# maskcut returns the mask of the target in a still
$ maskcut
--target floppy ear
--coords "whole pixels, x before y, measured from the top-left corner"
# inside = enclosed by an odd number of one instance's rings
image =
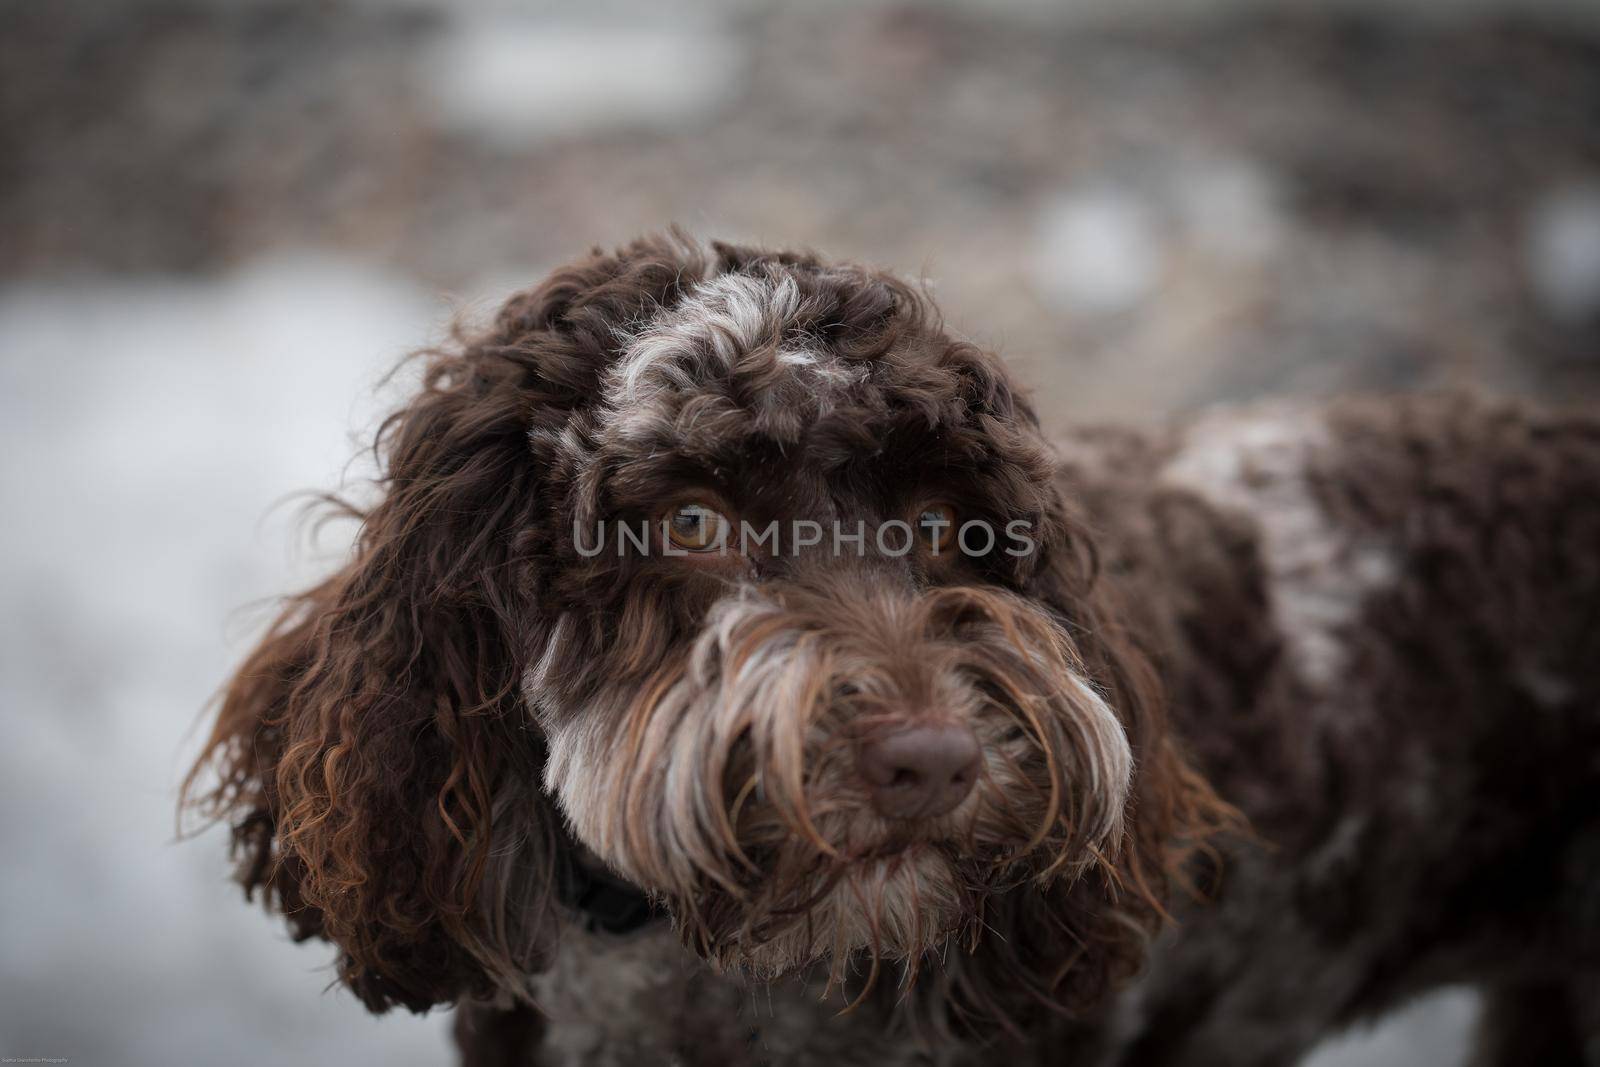
[[[675,235],[635,243],[612,257],[597,253],[508,302],[489,332],[428,355],[421,392],[378,431],[384,498],[365,513],[348,566],[320,585],[289,600],[273,627],[223,690],[218,721],[185,787],[185,804],[232,825],[239,881],[284,914],[296,938],[323,937],[339,946],[339,975],[374,1012],[399,1004],[416,1011],[466,995],[521,994],[549,947],[556,911],[553,889],[567,843],[559,819],[541,791],[544,742],[523,708],[519,688],[538,611],[543,547],[554,534],[550,490],[529,431],[558,428],[591,397],[617,343],[617,328],[673,300],[702,270],[694,248]]]

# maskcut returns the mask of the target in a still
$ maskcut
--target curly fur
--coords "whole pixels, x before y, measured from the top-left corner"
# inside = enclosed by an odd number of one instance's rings
[[[1466,850],[1497,879],[1513,853],[1560,886],[1599,871],[1592,806],[1565,803],[1595,782],[1600,423],[1456,399],[1218,415],[1168,434],[1086,431],[1053,448],[997,358],[947,334],[924,296],[889,275],[802,255],[694,244],[676,233],[588,257],[511,300],[488,329],[427,355],[423,388],[378,434],[384,488],[343,571],[291,601],[224,691],[216,726],[189,781],[189,803],[233,827],[241,883],[285,916],[295,936],[333,942],[343,980],[373,1011],[463,1003],[456,1031],[470,1060],[504,1063],[537,1045],[548,1062],[957,1061],[999,1041],[1044,1055],[1075,1048],[1084,1062],[1288,1062],[1322,1033],[1440,980],[1478,980],[1476,939],[1409,903],[1431,893],[1510,931],[1464,858],[1414,877],[1421,839]],[[714,571],[639,552],[582,553],[574,534],[606,521],[643,524],[688,489],[752,516],[892,517],[928,491],[994,523],[1026,521],[1038,551],[919,562],[817,552]],[[972,725],[984,751],[979,787],[948,817],[907,827],[871,814],[850,755],[881,722],[931,705]],[[572,872],[602,864],[650,894],[671,921],[628,941],[582,930],[561,890]],[[1593,952],[1595,923],[1557,954]],[[742,990],[764,986],[765,1013]]]

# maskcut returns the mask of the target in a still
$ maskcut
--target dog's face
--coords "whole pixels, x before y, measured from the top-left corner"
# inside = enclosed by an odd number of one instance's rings
[[[1133,773],[1128,737],[1085,670],[1064,617],[1030,592],[1064,537],[1046,449],[997,362],[922,318],[909,293],[862,271],[761,261],[695,281],[675,303],[622,328],[594,402],[535,436],[534,447],[567,488],[550,529],[548,602],[521,687],[548,744],[545,781],[578,838],[619,873],[664,897],[698,948],[717,961],[769,974],[864,949],[879,957],[915,957],[979,922],[985,894],[1032,880],[1074,877],[1115,850]]]
[[[509,302],[489,329],[430,355],[421,391],[380,432],[384,496],[366,510],[349,564],[295,599],[231,681],[197,772],[218,780],[193,802],[233,825],[242,881],[282,910],[296,934],[339,944],[342,977],[374,1010],[504,992],[524,996],[570,913],[558,890],[578,844],[666,904],[690,945],[716,964],[766,976],[825,960],[836,974],[858,956],[955,967],[954,945],[986,997],[1009,985],[1038,1000],[1083,1005],[1138,963],[1167,879],[1217,807],[1168,742],[1152,684],[1093,582],[1092,550],[1061,495],[1034,417],[994,357],[948,335],[920,295],[886,275],[797,256],[651,239],[574,264]]]

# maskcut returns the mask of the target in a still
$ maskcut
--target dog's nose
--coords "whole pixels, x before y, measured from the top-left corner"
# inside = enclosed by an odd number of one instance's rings
[[[865,740],[859,751],[858,768],[867,785],[874,809],[885,817],[906,819],[935,817],[951,811],[969,794],[976,780],[981,758],[979,743],[970,728],[953,722],[930,722],[903,726]]]

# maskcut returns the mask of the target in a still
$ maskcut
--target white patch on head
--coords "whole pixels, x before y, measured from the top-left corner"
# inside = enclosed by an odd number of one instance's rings
[[[862,380],[867,368],[830,358],[819,344],[808,344],[792,336],[792,323],[805,309],[805,300],[792,277],[776,278],[729,273],[698,283],[679,304],[623,335],[624,351],[611,373],[605,396],[625,437],[654,426],[667,396],[696,390],[707,357],[717,362],[716,372],[730,373],[749,352],[776,345],[775,361],[797,378],[796,384],[826,409],[839,389]]]
[[[1220,413],[1203,419],[1189,428],[1180,449],[1161,475],[1167,483],[1196,493],[1216,505],[1248,514],[1258,525],[1270,599],[1294,666],[1305,680],[1323,688],[1337,681],[1349,664],[1343,632],[1358,618],[1362,605],[1373,592],[1395,583],[1399,564],[1392,545],[1356,533],[1331,521],[1311,491],[1307,476],[1315,456],[1334,445],[1324,420],[1306,411],[1280,407]]]
[[[620,406],[648,403],[662,388],[688,389],[695,383],[685,362],[702,342],[730,370],[743,353],[769,340],[800,308],[800,295],[793,279],[785,277],[777,281],[739,274],[725,274],[697,284],[679,306],[650,323],[633,338],[614,369],[611,399]]]

